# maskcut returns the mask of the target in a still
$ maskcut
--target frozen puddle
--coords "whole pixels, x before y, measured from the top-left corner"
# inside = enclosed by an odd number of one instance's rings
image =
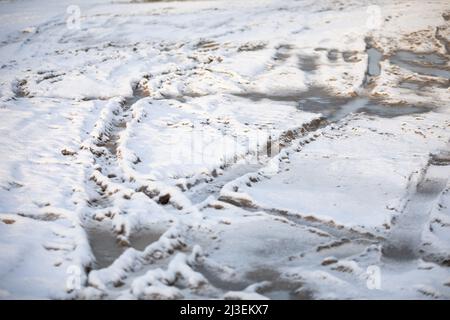
[[[317,60],[318,60],[316,56],[299,55],[298,58],[298,68],[306,72],[313,72],[317,70],[318,66]]]
[[[447,60],[442,56],[435,53],[417,53],[409,51],[397,51],[394,55],[389,58],[390,62],[402,68],[419,74],[450,79],[450,71],[447,65]]]
[[[325,119],[331,122],[339,121],[352,113],[358,113],[363,112],[367,114],[385,118],[392,118],[407,115],[429,112],[431,109],[423,106],[407,105],[400,104],[394,105],[384,104],[379,101],[362,97],[349,98],[347,97],[338,97],[330,94],[323,88],[317,87],[313,87],[305,92],[295,93],[284,95],[257,93],[250,93],[238,94],[237,96],[247,98],[253,101],[268,100],[284,102],[292,102],[297,104],[298,109],[304,111],[318,113],[322,114]]]
[[[370,76],[379,76],[381,72],[381,69],[380,62],[383,56],[381,52],[378,50],[374,48],[369,48],[367,51],[368,59],[368,63],[367,74]]]
[[[407,105],[400,104],[394,105],[384,104],[374,99],[370,99],[363,97],[347,98],[349,97],[340,97],[332,95],[323,88],[319,87],[311,87],[308,91],[283,95],[258,93],[254,92],[239,94],[237,96],[247,98],[253,101],[259,101],[265,99],[275,101],[296,103],[298,109],[308,112],[321,113],[325,119],[331,122],[338,121],[352,113],[356,113],[363,112],[369,115],[378,116],[384,118],[391,118],[406,115],[425,113],[431,109],[423,106]]]
[[[248,281],[245,281],[240,279],[235,281],[228,279],[223,279],[220,275],[219,271],[213,269],[202,265],[200,265],[195,268],[195,270],[203,275],[208,281],[211,285],[218,289],[225,291],[241,291],[252,284]]]
[[[409,105],[386,105],[382,104],[377,101],[359,97],[355,98],[346,98],[334,97],[323,93],[323,91],[315,95],[308,95],[299,101],[298,108],[304,111],[320,113],[330,122],[338,121],[353,113],[364,113],[385,118],[391,118],[399,116],[428,112],[430,109],[425,107]]]
[[[86,228],[91,249],[95,259],[95,269],[101,269],[109,266],[126,250],[130,247],[140,251],[144,250],[149,245],[154,242],[159,240],[164,231],[164,230],[158,228],[152,229],[146,228],[132,233],[129,239],[129,245],[124,245],[118,242],[118,239],[112,230],[100,224],[95,225]]]
[[[278,300],[308,300],[312,299],[312,293],[308,290],[299,290],[303,285],[301,282],[284,279],[279,272],[267,266],[262,266],[246,273],[246,278],[250,280],[253,283],[267,281],[267,284],[263,285],[258,292],[271,299]]]
[[[367,63],[367,67],[364,78],[363,85],[365,87],[371,85],[376,77],[380,76],[381,72],[381,65],[380,63],[383,58],[383,53],[379,50],[373,46],[373,41],[370,37],[365,39],[366,45]]]
[[[408,89],[413,91],[419,95],[423,94],[422,90],[426,91],[428,89],[432,87],[440,88],[444,89],[449,87],[449,83],[442,82],[438,81],[430,81],[432,80],[423,81],[416,79],[405,79],[399,82],[399,87],[404,89]]]
[[[202,274],[207,279],[210,284],[224,292],[233,291],[243,291],[248,287],[255,284],[261,284],[260,288],[256,291],[259,293],[270,299],[281,300],[291,299],[304,300],[311,299],[313,294],[308,290],[298,290],[303,286],[302,282],[289,280],[282,277],[281,273],[269,266],[258,266],[249,271],[245,272],[243,278],[235,281],[225,280],[220,277],[217,272],[203,266],[201,266],[195,269]]]
[[[343,118],[352,113],[356,113],[363,112],[369,115],[373,115],[385,118],[389,118],[406,115],[428,112],[430,109],[422,106],[404,105],[388,105],[382,104],[378,101],[360,97],[352,98],[338,97],[330,95],[323,88],[312,88],[307,92],[297,97],[298,108],[303,111],[321,113],[329,122],[338,121]]]

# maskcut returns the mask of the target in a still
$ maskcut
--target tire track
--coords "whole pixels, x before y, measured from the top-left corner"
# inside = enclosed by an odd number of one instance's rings
[[[418,258],[421,256],[420,248],[422,232],[426,225],[429,215],[439,196],[444,191],[448,178],[448,168],[450,161],[448,155],[442,154],[431,155],[426,167],[424,168],[412,194],[406,204],[405,208],[394,222],[394,225],[390,234],[384,243],[382,252],[385,257],[400,260],[410,260]]]

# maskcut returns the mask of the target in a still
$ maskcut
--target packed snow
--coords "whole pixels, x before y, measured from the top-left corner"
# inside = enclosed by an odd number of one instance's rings
[[[0,299],[450,299],[450,5],[447,0],[421,1],[316,0],[192,1],[63,1],[13,0],[0,2],[0,246]]]

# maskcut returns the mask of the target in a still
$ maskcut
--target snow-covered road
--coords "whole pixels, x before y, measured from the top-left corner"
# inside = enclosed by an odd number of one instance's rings
[[[0,277],[0,299],[37,298],[80,299],[318,299],[393,298],[450,299],[450,6],[448,1],[283,0],[227,1],[56,1],[14,0],[0,2]]]

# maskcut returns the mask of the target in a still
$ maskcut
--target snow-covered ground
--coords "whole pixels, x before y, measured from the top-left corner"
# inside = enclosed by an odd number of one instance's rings
[[[450,5],[447,0],[425,1],[306,0],[202,1],[72,1],[0,0],[0,294],[0,299],[38,298],[77,299],[366,299],[450,299]]]

